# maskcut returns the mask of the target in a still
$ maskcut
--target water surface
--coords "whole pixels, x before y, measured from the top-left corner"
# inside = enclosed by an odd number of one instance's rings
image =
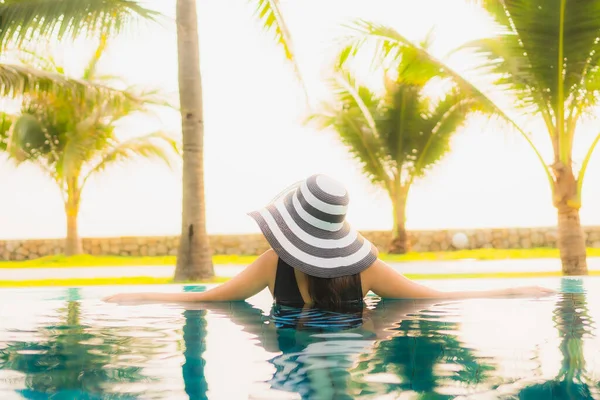
[[[198,305],[119,305],[103,303],[100,298],[117,290],[144,290],[148,288],[113,288],[0,290],[0,400],[23,399],[385,399],[600,399],[600,341],[596,334],[596,323],[600,318],[600,278],[572,279],[525,280],[520,284],[541,284],[561,290],[561,295],[540,299],[498,299],[455,301],[384,301],[372,296],[365,308],[347,310],[343,313],[272,307],[269,294],[263,293],[245,302]],[[506,281],[465,280],[430,283],[441,288],[468,289],[514,284]],[[205,287],[159,287],[165,291],[201,290]]]

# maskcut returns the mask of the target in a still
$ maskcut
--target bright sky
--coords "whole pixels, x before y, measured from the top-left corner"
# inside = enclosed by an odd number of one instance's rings
[[[247,0],[202,0],[198,2],[205,113],[206,189],[208,231],[214,233],[259,232],[245,212],[262,206],[287,185],[315,173],[326,173],[346,183],[352,199],[348,219],[356,227],[363,230],[391,228],[391,207],[385,192],[371,186],[332,132],[319,132],[302,124],[306,111],[302,92],[280,50],[253,19],[253,9]],[[414,184],[408,204],[408,229],[423,229],[555,225],[556,216],[551,204],[549,188],[540,165],[524,140],[497,123],[473,117],[466,127],[454,137],[452,153],[426,178]],[[324,83],[337,38],[343,33],[339,26],[359,17],[392,25],[411,40],[420,40],[432,27],[436,26],[435,53],[440,55],[471,38],[484,35],[491,29],[483,13],[459,0],[374,0],[367,2],[356,0],[288,0],[281,3],[294,39],[301,70],[315,105],[328,93]],[[90,182],[84,193],[80,219],[80,231],[83,236],[151,235],[178,234],[180,227],[180,168],[171,171],[160,165],[141,162],[118,167]],[[0,200],[0,238],[62,237],[66,232],[60,195],[53,183],[33,167],[15,168],[0,155],[0,180],[3,190]],[[172,21],[160,26],[145,27],[142,34],[128,34],[113,40],[101,67],[105,72],[120,75],[129,82],[157,88],[173,94],[177,92],[177,66],[175,29]],[[131,118],[122,128],[122,135],[140,134],[159,129],[181,134],[177,112],[165,111],[156,116]],[[584,193],[583,224],[600,224],[600,211],[592,205],[600,203],[600,154],[589,164]],[[76,71],[89,56],[94,46],[86,42],[77,46],[58,47],[61,57]],[[581,161],[586,143],[592,141],[595,123],[590,121],[578,132],[575,159]],[[173,17],[176,2],[152,0],[151,6]],[[460,70],[466,62],[452,59],[453,65]],[[531,129],[540,127],[532,122]]]

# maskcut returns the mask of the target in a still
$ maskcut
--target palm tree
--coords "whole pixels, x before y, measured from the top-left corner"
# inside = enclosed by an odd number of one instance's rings
[[[179,89],[183,144],[183,183],[182,206],[182,224],[175,276],[176,281],[207,279],[214,276],[211,251],[206,230],[206,220],[204,188],[204,120],[202,104],[202,89],[199,56],[199,42],[196,0],[177,0],[176,10],[179,75]],[[290,35],[282,15],[278,0],[256,0],[256,16],[265,30],[272,33],[275,39],[284,51],[287,59],[292,63],[298,76],[298,68],[295,59]]]
[[[360,162],[364,174],[375,184],[386,190],[392,202],[393,214],[393,230],[392,241],[389,251],[393,253],[404,253],[409,249],[405,225],[407,200],[410,188],[414,180],[422,177],[437,164],[450,149],[449,141],[452,135],[462,126],[470,112],[480,108],[480,102],[466,90],[454,84],[442,93],[439,99],[433,99],[425,93],[433,85],[449,79],[438,64],[407,47],[403,47],[396,58],[396,65],[384,71],[385,91],[381,96],[365,86],[358,84],[352,74],[345,72],[339,73],[333,83],[334,101],[325,105],[322,112],[311,117],[319,122],[322,128],[332,127],[353,156]]]
[[[14,121],[9,130],[4,132],[7,138],[4,147],[10,158],[18,164],[28,162],[37,165],[57,184],[63,197],[67,224],[67,234],[64,254],[71,255],[83,253],[82,246],[78,231],[78,217],[83,189],[91,177],[113,165],[136,158],[153,158],[161,160],[169,164],[170,156],[177,147],[174,140],[161,131],[119,142],[115,134],[115,123],[136,112],[144,112],[149,104],[156,104],[154,92],[138,94],[131,90],[123,92],[127,95],[116,102],[112,96],[94,96],[79,102],[73,100],[71,96],[63,96],[52,93],[42,93],[26,96],[20,115]],[[87,86],[92,86],[99,78],[96,67],[106,46],[106,40],[101,40],[100,44],[87,66],[82,80],[88,82]],[[52,69],[54,73],[63,73],[64,69],[51,62],[46,60],[44,67]]]
[[[143,7],[136,0],[5,0],[0,5],[0,53],[15,44],[19,48],[32,41],[38,41],[42,38],[53,38],[59,40],[78,37],[85,34],[90,36],[109,35],[121,32],[124,28],[137,20],[155,20],[159,14]],[[49,91],[74,93],[80,95],[90,89],[85,82],[69,78],[63,75],[35,69],[30,67],[0,62],[0,96],[15,96],[27,93],[45,92]],[[92,91],[102,90],[104,97],[111,91],[99,86],[93,86]]]
[[[573,143],[581,117],[589,113],[597,103],[600,77],[600,58],[598,34],[600,23],[597,10],[600,6],[599,0],[581,1],[559,0],[552,2],[541,0],[476,0],[493,19],[503,33],[496,36],[467,43],[463,48],[472,50],[484,60],[484,69],[496,75],[496,88],[510,93],[517,107],[525,115],[534,117],[542,122],[553,150],[553,159],[551,163],[547,163],[525,128],[508,116],[505,110],[483,93],[479,92],[496,111],[503,117],[526,139],[542,165],[552,190],[552,201],[558,213],[558,246],[560,250],[563,273],[567,275],[584,275],[588,273],[587,268],[585,240],[579,217],[583,182],[590,158],[600,139],[600,133],[596,136],[586,153],[579,169],[573,166]],[[374,39],[382,51],[407,46],[418,50],[432,58],[425,50],[409,41],[392,28],[362,21],[355,25],[357,34],[353,40],[352,47],[354,51],[367,40]],[[465,85],[477,90],[475,86],[446,66],[446,71],[452,74]]]

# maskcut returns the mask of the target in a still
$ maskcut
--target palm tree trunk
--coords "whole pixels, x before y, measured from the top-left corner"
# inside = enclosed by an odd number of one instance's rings
[[[579,210],[575,208],[565,207],[558,209],[558,244],[562,265],[562,270],[565,275],[587,275],[588,273],[586,258],[586,249],[584,233],[580,223]]]
[[[83,252],[82,242],[78,232],[78,222],[79,202],[75,195],[70,194],[65,205],[66,218],[67,222],[67,234],[65,242],[65,255],[70,256],[82,254]]]
[[[405,226],[406,220],[406,208],[407,194],[405,189],[399,189],[392,198],[392,205],[394,217],[393,222],[394,224],[392,232],[392,239],[390,245],[389,252],[393,254],[404,254],[409,250],[408,237]]]
[[[579,214],[579,207],[577,197],[577,188],[576,181],[570,167],[566,167],[560,163],[556,163],[553,167],[556,179],[554,190],[554,204],[558,211],[558,238],[557,242],[560,253],[563,274],[568,275],[588,275],[586,257],[586,246],[584,234],[581,224]]]
[[[214,276],[211,253],[206,229],[205,216],[203,155],[203,120],[202,91],[199,58],[199,42],[196,4],[196,0],[177,0],[176,9],[180,106],[182,122],[183,146],[183,189],[182,212],[182,231],[180,239],[175,277],[175,281],[200,280]]]

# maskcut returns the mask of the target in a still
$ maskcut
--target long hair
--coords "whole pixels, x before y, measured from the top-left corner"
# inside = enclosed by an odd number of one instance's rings
[[[361,299],[362,297],[362,290],[361,286],[360,273],[357,274],[333,278],[320,278],[306,274],[309,294],[314,305],[321,308],[342,310],[348,306],[354,306],[357,304],[347,304],[348,302],[344,300],[344,293],[357,287],[361,289]]]

